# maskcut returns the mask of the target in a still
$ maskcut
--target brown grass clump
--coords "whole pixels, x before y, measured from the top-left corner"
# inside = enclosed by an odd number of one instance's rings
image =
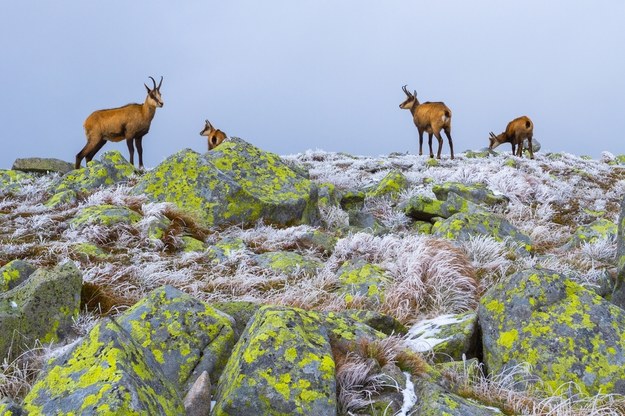
[[[88,282],[84,282],[81,289],[81,300],[80,309],[86,311],[103,315],[107,315],[121,308],[124,309],[134,304],[134,300],[122,296],[119,291],[93,283]]]

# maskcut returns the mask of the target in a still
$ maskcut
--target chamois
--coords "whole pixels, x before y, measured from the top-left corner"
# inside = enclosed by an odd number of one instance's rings
[[[439,143],[438,147],[437,158],[440,159],[443,140],[439,131],[443,130],[448,139],[451,153],[451,159],[454,159],[453,143],[451,136],[451,110],[442,102],[426,102],[421,104],[417,98],[416,90],[411,94],[407,89],[405,84],[402,88],[408,98],[398,106],[402,109],[409,109],[412,114],[414,122],[418,130],[419,136],[419,155],[423,154],[422,148],[423,144],[423,135],[424,131],[428,133],[429,137],[428,141],[430,153],[430,157],[434,158],[432,147],[432,136],[435,135]]]
[[[87,139],[87,143],[84,147],[76,156],[75,169],[80,168],[81,160],[86,157],[87,164],[103,146],[107,141],[118,142],[125,139],[129,150],[130,163],[134,165],[134,151],[133,140],[138,152],[139,162],[139,168],[143,170],[142,149],[142,139],[148,132],[157,107],[164,107],[160,91],[163,76],[157,86],[155,80],[151,76],[149,77],[153,82],[152,90],[145,84],[147,95],[144,104],[129,104],[118,108],[98,110],[90,114],[84,122],[84,128]]]
[[[497,135],[490,131],[490,144],[489,149],[494,149],[500,145],[507,142],[511,143],[512,147],[512,154],[522,158],[523,144],[524,140],[528,139],[528,147],[531,159],[534,159],[532,137],[533,139],[533,123],[528,116],[521,116],[508,123],[505,132]]]
[[[205,121],[205,125],[203,129],[200,133],[201,136],[206,136],[208,143],[208,149],[211,150],[223,142],[223,140],[227,137],[225,133],[219,129],[215,129],[207,118]]]

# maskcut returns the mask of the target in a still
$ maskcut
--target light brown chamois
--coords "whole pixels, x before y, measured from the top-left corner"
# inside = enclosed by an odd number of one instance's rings
[[[416,90],[411,94],[407,89],[405,84],[402,88],[408,98],[398,106],[402,109],[407,109],[411,111],[414,122],[418,130],[419,136],[419,155],[423,154],[422,148],[423,144],[423,133],[427,132],[429,136],[428,145],[429,143],[430,157],[434,157],[432,146],[432,135],[436,136],[439,145],[438,146],[437,158],[440,159],[443,140],[440,133],[442,129],[448,139],[451,155],[451,159],[454,159],[453,143],[451,136],[451,110],[442,102],[426,102],[421,104],[418,100]]]
[[[528,116],[521,116],[508,123],[505,132],[497,135],[490,131],[490,144],[489,149],[494,149],[504,143],[511,143],[512,147],[512,154],[522,158],[523,144],[524,140],[528,139],[528,149],[530,154],[530,158],[534,160],[533,149],[533,145],[532,141],[533,137],[533,123]]]
[[[157,86],[154,78],[149,77],[153,82],[152,90],[145,84],[144,85],[147,90],[147,95],[143,104],[129,104],[118,108],[99,110],[94,112],[88,116],[84,123],[85,132],[87,139],[87,143],[84,147],[76,156],[75,168],[79,169],[83,157],[88,163],[107,141],[118,142],[125,139],[129,150],[130,163],[134,165],[134,145],[136,145],[139,159],[139,168],[143,170],[142,149],[142,139],[148,132],[157,107],[164,107],[160,91],[163,76]]]
[[[201,136],[206,136],[208,143],[208,149],[211,150],[223,142],[227,138],[226,134],[222,131],[213,127],[209,120],[205,120],[205,125],[203,129],[200,133]]]

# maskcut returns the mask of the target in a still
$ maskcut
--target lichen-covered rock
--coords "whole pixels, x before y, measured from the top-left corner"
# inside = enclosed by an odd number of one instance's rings
[[[443,201],[447,200],[449,194],[453,193],[458,195],[465,199],[477,204],[481,204],[490,206],[502,204],[506,204],[508,202],[508,198],[503,195],[496,194],[484,184],[480,183],[470,184],[465,184],[458,182],[446,182],[446,183],[434,185],[432,189],[433,192],[439,200]]]
[[[416,384],[417,397],[419,398],[415,407],[413,407],[411,414],[422,416],[469,416],[484,416],[505,415],[502,411],[493,407],[480,404],[475,401],[466,399],[460,396],[447,391],[439,385],[423,380],[419,380]]]
[[[455,193],[450,193],[446,196],[446,200],[440,200],[431,198],[423,195],[419,195],[412,197],[401,206],[407,216],[417,220],[424,221],[431,220],[436,217],[444,218],[448,218],[453,215],[461,212],[470,213],[483,212],[484,210],[476,204]]]
[[[567,244],[569,246],[579,246],[585,243],[593,243],[599,240],[615,239],[618,231],[617,226],[614,222],[606,219],[598,219],[589,224],[581,226],[577,228]]]
[[[313,313],[297,309],[266,306],[260,309],[248,326],[236,346],[218,384],[213,415],[245,416],[251,415],[336,415],[336,393],[335,366],[327,333],[321,326],[318,317]]]
[[[407,345],[414,351],[421,353],[426,353],[430,352],[434,353],[434,362],[461,361],[468,354],[475,349],[477,338],[477,315],[473,312],[466,312],[466,313],[455,315],[443,315],[433,319],[429,319],[421,321],[412,326],[405,337]]]
[[[59,159],[51,158],[38,158],[19,158],[14,161],[12,169],[25,172],[44,173],[59,173],[64,174],[74,169],[74,164]]]
[[[371,233],[375,235],[380,235],[385,234],[389,231],[384,226],[380,224],[372,213],[364,211],[351,210],[348,214],[348,221],[350,230],[354,233],[361,232]]]
[[[312,275],[316,274],[318,270],[322,268],[323,264],[319,260],[307,258],[295,252],[285,251],[278,251],[276,252],[268,252],[257,255],[256,260],[259,266],[280,274],[297,276],[302,275]]]
[[[24,183],[33,179],[33,176],[29,174],[13,170],[0,170],[0,195],[6,193],[12,193],[17,191],[21,188]]]
[[[391,171],[376,185],[374,189],[371,190],[366,194],[371,197],[396,197],[403,190],[407,187],[408,181],[404,174],[399,171]]]
[[[156,363],[154,357],[137,342],[132,339],[126,330],[121,330],[118,323],[106,320],[96,325],[79,345],[73,349],[71,355],[55,360],[33,387],[24,400],[24,409],[31,415],[106,415],[183,415],[185,411],[182,400],[174,385],[174,381],[167,377]]]
[[[71,225],[76,228],[81,228],[87,225],[97,225],[110,226],[120,224],[125,224],[129,225],[137,222],[141,220],[141,215],[127,207],[111,205],[105,205],[89,206],[81,210],[70,222]]]
[[[346,310],[348,311],[336,313],[338,314],[362,323],[375,330],[387,335],[403,335],[407,333],[407,328],[393,317],[389,315],[383,314],[375,311],[365,310]]]
[[[318,184],[318,206],[339,206],[340,202],[339,192],[336,190],[336,186],[331,183],[326,182]]]
[[[223,312],[232,318],[233,318],[234,322],[232,325],[235,337],[235,342],[237,342],[245,329],[248,323],[259,309],[260,305],[252,302],[238,301],[232,302],[218,302],[211,305]]]
[[[487,158],[491,155],[495,153],[487,148],[477,151],[469,150],[464,153],[465,157],[470,159],[477,158]]]
[[[313,224],[318,221],[317,194],[317,186],[283,162],[277,155],[263,151],[240,139],[229,138],[211,152],[200,154],[188,149],[180,151],[143,176],[133,190],[134,194],[146,195],[150,200],[157,202],[170,202],[197,215],[209,225],[214,226],[233,224],[252,224],[261,219],[269,223],[280,225]]]
[[[70,205],[76,203],[78,200],[78,194],[73,190],[70,189],[62,191],[56,193],[45,202],[45,206],[52,208],[56,208],[65,205]]]
[[[530,363],[533,372],[541,379],[550,394],[565,383],[574,382],[582,394],[625,394],[625,312],[584,287],[565,277],[549,270],[528,270],[523,272],[518,272],[491,288],[481,300],[478,310],[479,323],[482,330],[482,340],[484,352],[484,362],[489,372],[497,374],[520,363]]]
[[[428,235],[431,234],[433,225],[430,221],[427,221],[417,220],[412,223],[412,229],[419,234],[424,234]]]
[[[478,212],[474,213],[461,213],[455,214],[445,220],[437,222],[433,227],[432,232],[434,236],[441,237],[453,240],[465,241],[476,235],[485,235],[494,238],[495,240],[504,242],[514,250],[517,255],[523,256],[527,256],[531,254],[533,250],[530,238],[524,234],[511,224],[504,218],[495,214],[483,212]]]
[[[319,321],[327,333],[332,342],[355,342],[361,339],[365,339],[373,341],[387,338],[384,333],[373,328],[367,324],[358,316],[352,317],[349,313],[339,312],[319,312],[321,313],[308,312],[313,318]]]
[[[348,211],[353,211],[351,210],[360,211],[364,206],[364,202],[366,195],[365,191],[357,190],[348,190],[343,192],[340,201],[340,206],[343,210]]]
[[[101,248],[93,244],[89,243],[77,243],[70,246],[70,250],[72,254],[82,261],[106,261],[111,259],[111,256],[107,253]]]
[[[64,175],[54,190],[54,193],[71,190],[77,192],[87,192],[92,191],[98,188],[128,181],[135,173],[134,167],[122,156],[121,152],[115,150],[106,152],[102,156],[99,161],[93,160],[84,168],[71,171]]]
[[[113,321],[104,321],[95,326],[86,339],[49,363],[49,368],[43,379],[38,382],[25,400],[27,410],[43,411],[56,408],[76,414],[95,414],[107,410],[114,414],[185,414],[181,398],[205,370],[216,381],[234,344],[234,336],[229,317],[209,306],[170,286],[165,286],[155,290]]]
[[[368,263],[363,260],[357,259],[355,260],[349,260],[343,263],[336,273],[341,286],[338,292],[344,295],[347,303],[351,302],[356,295],[367,299],[376,304],[383,303],[385,286],[392,280],[381,267]]]
[[[182,236],[183,247],[182,248],[183,252],[201,252],[205,250],[206,246],[204,242],[192,237],[188,236]]]
[[[71,331],[73,320],[79,313],[82,278],[81,273],[71,261],[51,269],[38,269],[31,274],[28,279],[9,291],[0,294],[0,357],[6,357],[9,351],[13,354],[20,354],[22,347],[32,347],[36,339],[44,344],[64,339]]]
[[[222,263],[227,260],[228,257],[235,252],[240,251],[246,250],[247,246],[243,240],[239,238],[234,238],[226,237],[208,248],[208,257],[213,264],[217,264]]]
[[[1,268],[0,269],[0,293],[5,292],[17,286],[26,280],[36,269],[36,267],[22,260],[13,260]]]

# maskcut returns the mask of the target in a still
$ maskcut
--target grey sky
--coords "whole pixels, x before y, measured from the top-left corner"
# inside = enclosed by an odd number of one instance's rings
[[[57,157],[71,162],[85,143],[82,124],[91,111],[144,101],[148,76],[165,78],[161,89],[165,105],[157,111],[149,134],[144,138],[145,166],[153,167],[183,147],[205,152],[207,144],[198,134],[207,118],[217,127],[269,151],[287,155],[313,149],[371,155],[417,151],[417,132],[408,112],[397,107],[404,98],[401,85],[417,90],[420,100],[443,101],[453,110],[452,131],[456,152],[487,146],[488,131],[502,132],[507,122],[520,115],[529,115],[535,123],[535,136],[547,151],[562,151],[599,157],[602,150],[624,154],[625,122],[625,1],[532,0],[515,2],[450,0],[442,1],[269,0],[183,2],[110,0],[104,1],[32,1],[4,2],[0,16],[0,73],[2,92],[0,168],[9,168],[17,157]],[[108,143],[100,152],[117,148],[127,157],[125,143]],[[443,156],[450,155],[445,142]]]

